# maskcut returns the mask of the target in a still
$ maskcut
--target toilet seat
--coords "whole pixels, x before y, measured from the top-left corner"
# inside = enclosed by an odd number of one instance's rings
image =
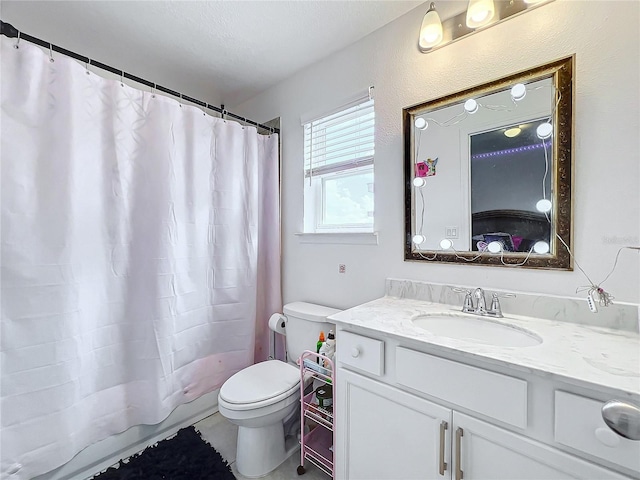
[[[253,365],[235,374],[224,383],[219,394],[219,402],[224,404],[224,407],[230,410],[250,410],[272,405],[299,393],[300,383],[300,373],[297,367],[275,359]]]

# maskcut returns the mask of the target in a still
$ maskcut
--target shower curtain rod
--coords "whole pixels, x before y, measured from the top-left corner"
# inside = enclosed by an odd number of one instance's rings
[[[18,38],[18,41],[24,40],[29,42],[62,54],[80,61],[84,63],[121,76],[152,88],[158,91],[163,92],[214,111],[220,114],[224,118],[225,115],[232,118],[263,129],[273,133],[280,133],[280,129],[261,124],[244,117],[231,113],[224,108],[224,104],[218,107],[196,99],[146,80],[123,71],[81,55],[27,34],[18,30],[12,25],[0,20],[1,26],[0,34],[10,38]]]

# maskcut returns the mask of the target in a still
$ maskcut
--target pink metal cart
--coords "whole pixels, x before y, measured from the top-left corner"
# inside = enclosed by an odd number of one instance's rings
[[[298,476],[305,473],[305,460],[309,461],[333,478],[335,473],[333,448],[335,441],[333,397],[335,399],[335,390],[329,406],[321,406],[321,402],[317,399],[315,389],[305,395],[305,378],[312,377],[335,389],[334,365],[329,358],[310,351],[304,351],[298,362],[300,367],[301,383],[301,433],[300,440],[301,448],[300,453],[301,463],[297,470]],[[327,368],[321,365],[318,361],[324,361]]]

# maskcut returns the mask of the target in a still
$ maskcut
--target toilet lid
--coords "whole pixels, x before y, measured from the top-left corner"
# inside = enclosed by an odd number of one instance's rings
[[[238,404],[254,403],[267,400],[299,387],[300,377],[300,370],[294,366],[278,360],[270,360],[253,365],[238,372],[228,379],[221,388],[220,397],[227,402]]]

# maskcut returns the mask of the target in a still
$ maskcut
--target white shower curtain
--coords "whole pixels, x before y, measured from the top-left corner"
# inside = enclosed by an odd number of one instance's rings
[[[27,479],[58,467],[88,445],[137,424],[158,424],[175,408],[219,387],[231,374],[268,355],[268,314],[281,308],[280,292],[277,135],[259,136],[255,129],[212,117],[195,108],[102,78],[70,59],[56,54],[54,63],[39,48],[2,37],[1,196],[2,297],[1,366],[1,478]]]

